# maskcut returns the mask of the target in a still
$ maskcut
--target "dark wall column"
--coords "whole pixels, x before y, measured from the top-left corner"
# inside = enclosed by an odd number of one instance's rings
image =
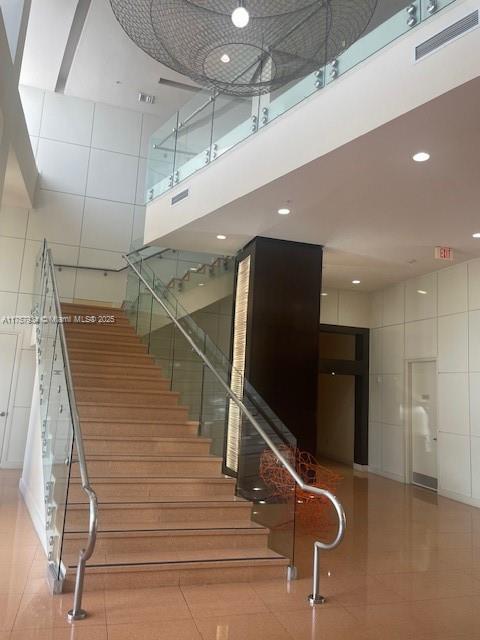
[[[250,277],[246,341],[245,374],[247,379],[298,440],[298,446],[315,454],[316,440],[317,372],[318,368],[319,326],[322,274],[322,259],[323,251],[322,246],[257,237],[240,252],[237,258],[237,265],[250,254]]]

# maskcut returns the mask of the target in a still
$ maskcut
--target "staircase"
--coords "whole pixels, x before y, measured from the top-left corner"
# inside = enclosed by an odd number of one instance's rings
[[[285,577],[288,560],[268,548],[268,529],[250,521],[252,503],[235,496],[235,480],[222,474],[222,459],[209,455],[210,441],[198,435],[198,423],[189,421],[187,408],[179,404],[179,395],[171,390],[169,384],[121,310],[94,306],[62,304],[62,314],[74,316],[115,315],[115,324],[65,323],[67,342],[91,485],[97,494],[99,503],[98,536],[94,554],[87,565],[85,589],[148,587],[165,585],[264,580]],[[62,552],[67,571],[63,590],[73,590],[78,550],[85,544],[88,528],[88,505],[80,482],[78,465],[73,463]]]

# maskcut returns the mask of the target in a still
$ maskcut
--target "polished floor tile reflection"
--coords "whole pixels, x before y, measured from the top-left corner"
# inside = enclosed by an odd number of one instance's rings
[[[344,542],[337,550],[321,555],[321,591],[328,598],[325,605],[311,608],[306,599],[311,590],[312,535],[297,529],[295,565],[299,568],[299,579],[289,583],[281,580],[238,584],[220,584],[128,590],[87,591],[84,603],[89,613],[87,620],[71,625],[65,620],[72,601],[71,593],[53,597],[49,594],[45,580],[45,557],[18,490],[19,472],[0,470],[0,640],[404,640],[472,640],[480,637],[480,510],[445,499],[428,492],[371,475],[354,473],[342,467],[344,478],[338,493],[347,511],[348,527]],[[320,534],[328,538],[334,531],[325,531]]]

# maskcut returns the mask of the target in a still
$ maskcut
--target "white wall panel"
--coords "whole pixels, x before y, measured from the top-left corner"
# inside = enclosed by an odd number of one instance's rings
[[[135,198],[137,180],[138,158],[134,156],[120,154],[96,149],[92,149],[88,174],[87,195],[91,197],[134,204]]]
[[[470,431],[469,424],[469,382],[467,373],[440,373],[438,377],[438,427],[440,431],[467,435]]]
[[[20,356],[19,370],[15,398],[15,406],[22,407],[30,407],[32,395],[33,382],[35,374],[35,368],[36,364],[35,359],[35,349],[21,349]]]
[[[404,365],[404,324],[385,327],[381,329],[382,340],[381,373],[388,374],[399,374],[403,373]]]
[[[406,322],[436,317],[437,313],[437,274],[433,273],[407,281],[406,285],[405,312],[405,318]]]
[[[142,113],[124,109],[104,104],[97,104],[95,110],[92,142],[92,146],[99,149],[138,156],[140,152],[140,147],[142,123]]]
[[[15,315],[16,311],[17,300],[18,294],[15,292],[8,292],[0,291],[0,318],[3,316],[11,316]]]
[[[37,155],[37,163],[40,174],[39,179],[40,188],[73,194],[84,195],[85,192],[90,149],[86,147],[40,138]]]
[[[438,459],[439,481],[439,488],[444,491],[451,492],[468,497],[471,493],[470,441],[469,436],[445,433],[439,433],[438,440]]]
[[[437,323],[436,319],[429,319],[414,322],[410,322],[405,325],[405,359],[419,359],[437,356]]]
[[[339,292],[336,290],[324,289],[323,293],[327,295],[321,295],[320,310],[320,322],[326,324],[338,324],[338,298]]]
[[[387,425],[382,425],[382,470],[387,473],[403,479],[405,472],[405,440],[403,427]]]
[[[24,247],[24,239],[5,237],[0,237],[0,291],[4,291],[17,292],[19,287],[20,274]]]
[[[45,237],[51,242],[79,246],[83,215],[84,201],[83,196],[44,190],[40,189],[37,194],[36,207],[31,210],[28,223],[27,238],[42,241]]]
[[[405,284],[399,284],[384,290],[383,319],[383,325],[391,325],[403,323],[405,320]]]
[[[372,328],[381,327],[383,323],[383,312],[384,290],[373,292],[370,296],[370,319]]]
[[[370,469],[382,470],[382,437],[383,429],[381,424],[377,422],[369,422],[369,456],[368,460]]]
[[[468,289],[469,309],[480,309],[480,259],[476,259],[478,260],[473,260],[468,263]]]
[[[11,207],[2,207],[0,210],[0,236],[6,236],[20,238],[25,238],[25,235],[29,213],[27,209]]]
[[[480,497],[480,437],[472,437],[470,443],[471,441],[471,453],[472,475],[472,497],[479,501]]]
[[[121,252],[128,252],[131,243],[134,209],[134,205],[91,198],[86,198],[81,243],[85,247]]]
[[[383,391],[382,376],[377,374],[370,376],[369,413],[369,419],[375,422],[381,422],[382,418],[382,399]]]
[[[404,392],[403,375],[382,375],[382,414],[381,423],[399,426],[403,425],[404,403]]]
[[[40,137],[86,146],[90,146],[92,134],[94,103],[81,99],[60,94],[47,92],[45,96],[44,108],[40,133]]]
[[[44,93],[42,90],[32,87],[20,86],[19,89],[24,113],[29,133],[34,136],[39,136],[44,99]]]
[[[470,371],[480,371],[480,309],[475,311],[471,311],[468,315],[469,325],[469,365]]]
[[[462,313],[453,315],[440,317],[438,320],[438,370],[442,372],[463,372],[468,370],[468,313]]]
[[[369,296],[361,292],[339,290],[338,323],[343,326],[351,326],[368,328],[370,325],[370,301]]]
[[[470,412],[470,424],[471,434],[480,437],[480,372],[471,372],[469,375],[469,381],[470,385],[469,390]]]
[[[377,329],[372,329],[370,332],[370,373],[374,374],[378,374],[382,373],[382,335],[383,329],[379,328]]]
[[[447,269],[442,270],[438,272],[438,316],[458,313],[467,311],[468,307],[467,264],[459,264]]]

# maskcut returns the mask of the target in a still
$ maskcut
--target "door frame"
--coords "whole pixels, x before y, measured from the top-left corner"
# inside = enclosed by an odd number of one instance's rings
[[[355,379],[355,414],[354,437],[354,462],[353,467],[363,469],[368,466],[369,411],[369,353],[370,329],[358,327],[335,325],[320,323],[319,328],[319,333],[334,333],[355,336],[355,361],[345,360],[334,360],[322,358],[320,352],[318,362],[318,374],[325,373],[331,373],[333,369],[339,375],[353,375]],[[320,407],[317,406],[317,414]]]
[[[412,404],[412,383],[413,365],[417,363],[434,363],[435,367],[435,414],[438,422],[438,357],[429,356],[422,358],[410,358],[406,360],[406,415],[405,446],[406,450],[405,461],[405,479],[406,483],[415,487],[438,493],[438,482],[437,485],[437,490],[431,489],[416,484],[412,482],[413,466],[413,440],[412,435],[413,427]],[[438,454],[437,456],[437,482],[438,480]],[[438,439],[437,441],[437,453],[438,451]]]

